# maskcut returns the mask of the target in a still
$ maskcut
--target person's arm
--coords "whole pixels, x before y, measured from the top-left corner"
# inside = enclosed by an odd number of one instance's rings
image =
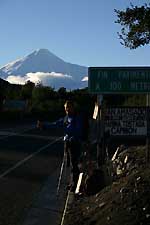
[[[42,129],[48,129],[52,128],[63,127],[63,118],[60,118],[60,119],[54,122],[41,122],[39,119],[37,122],[37,128]]]

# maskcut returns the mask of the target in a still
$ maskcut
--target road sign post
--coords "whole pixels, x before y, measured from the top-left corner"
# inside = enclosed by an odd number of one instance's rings
[[[97,126],[98,124],[97,131],[97,166],[98,168],[104,164],[104,155],[105,157],[104,151],[105,153],[104,146],[104,124],[103,107],[103,95],[98,95],[97,97],[98,113],[98,121]]]
[[[149,94],[150,92],[150,67],[89,67],[88,72],[88,84],[89,92],[93,94],[102,94],[100,95],[109,94],[147,94],[147,133],[146,144],[147,142],[146,159],[149,164],[150,158],[150,127],[150,118],[149,114],[150,98]]]

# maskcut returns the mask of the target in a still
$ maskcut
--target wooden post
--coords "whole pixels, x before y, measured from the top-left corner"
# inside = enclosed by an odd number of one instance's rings
[[[99,110],[98,109],[98,114],[97,129],[97,168],[99,168],[104,162],[104,139],[103,141],[104,137],[104,123],[103,116],[102,107],[103,95],[99,95],[98,97],[97,95],[97,102]]]
[[[150,97],[148,93],[147,92],[146,99],[146,106],[147,120],[147,130],[146,145],[146,159],[147,165],[149,165],[150,159],[150,139],[149,141],[150,137],[150,114],[149,116],[150,110],[149,111],[150,105]]]

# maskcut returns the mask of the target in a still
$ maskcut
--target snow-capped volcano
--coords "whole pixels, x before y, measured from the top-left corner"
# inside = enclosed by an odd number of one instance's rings
[[[41,82],[44,84],[42,85],[52,86],[56,88],[62,87],[63,86],[69,89],[81,88],[82,87],[87,86],[87,83],[83,82],[83,78],[87,75],[87,67],[82,66],[74,64],[68,63],[64,61],[46,49],[39,49],[26,56],[22,58],[7,64],[1,68],[0,69],[0,77],[12,83],[25,83],[27,80],[31,80],[33,82]]]

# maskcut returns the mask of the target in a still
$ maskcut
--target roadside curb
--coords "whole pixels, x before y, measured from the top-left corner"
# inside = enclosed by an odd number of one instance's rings
[[[50,176],[40,192],[33,203],[32,207],[27,214],[27,216],[24,221],[21,225],[40,225],[42,224],[47,225],[51,224],[56,225],[60,225],[60,221],[61,221],[65,205],[66,199],[66,193],[65,189],[66,183],[66,177],[64,176],[61,183],[60,188],[59,195],[56,194],[57,186],[60,169],[60,167],[58,167],[56,171]]]

